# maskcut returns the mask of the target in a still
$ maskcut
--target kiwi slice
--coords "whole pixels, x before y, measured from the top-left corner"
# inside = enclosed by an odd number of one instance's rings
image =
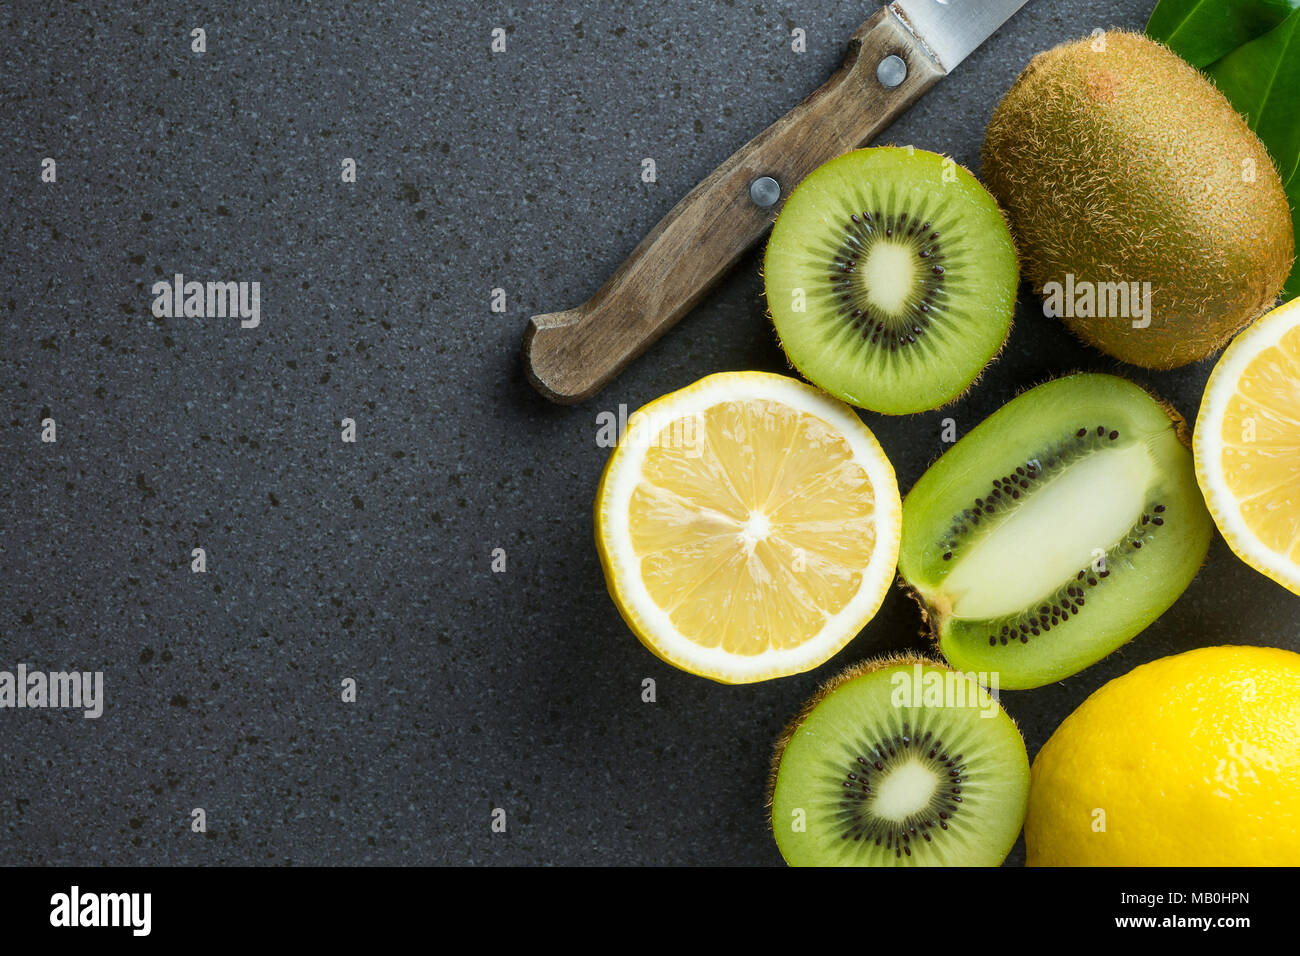
[[[858,664],[826,683],[786,730],[775,749],[770,796],[774,837],[784,858],[790,865],[849,866],[989,866],[1001,864],[1016,841],[1026,814],[1030,774],[1027,753],[1017,726],[975,679],[922,657],[898,656]]]
[[[773,226],[764,261],[765,290],[772,320],[789,360],[810,381],[848,403],[882,413],[906,414],[938,407],[962,396],[1007,340],[1016,299],[1019,268],[1011,235],[995,200],[968,171],[938,154],[907,148],[879,147],[848,152],[816,169],[793,191]]]
[[[960,670],[997,673],[1001,688],[1032,688],[1070,676],[1115,650],[1151,623],[1183,593],[1206,558],[1212,523],[1197,485],[1187,428],[1178,413],[1129,381],[1110,375],[1077,373],[1023,392],[956,443],[922,476],[905,499],[899,570],[922,606],[945,658]]]

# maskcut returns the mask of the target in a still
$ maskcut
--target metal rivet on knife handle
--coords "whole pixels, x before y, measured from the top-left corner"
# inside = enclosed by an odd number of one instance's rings
[[[577,308],[532,316],[523,337],[524,369],[529,381],[548,399],[569,405],[589,399],[689,311],[770,227],[783,195],[825,161],[866,144],[1003,23],[1026,0],[968,0],[943,4],[936,0],[896,0],[878,10],[851,36],[843,64],[821,88],[753,139],[696,186],[654,227],[591,298]]]
[[[907,67],[905,61],[897,55],[889,55],[880,61],[876,69],[877,78],[883,86],[890,88],[898,87],[907,77]]]
[[[781,194],[781,188],[777,180],[769,176],[763,176],[755,179],[750,185],[749,192],[751,200],[759,207],[768,208],[777,202]]]

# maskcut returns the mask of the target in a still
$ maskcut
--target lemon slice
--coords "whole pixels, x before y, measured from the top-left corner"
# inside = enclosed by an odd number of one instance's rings
[[[1215,522],[1231,548],[1246,563],[1300,595],[1300,300],[1295,300],[1263,316],[1234,340],[1219,360],[1207,384],[1193,437],[1197,477]]]
[[[609,591],[629,627],[653,653],[683,670],[726,683],[746,683],[802,672],[822,664],[856,635],[876,613],[895,573],[900,537],[901,504],[894,471],[872,433],[849,407],[794,379],[768,373],[738,372],[712,375],[634,412],[602,476],[595,503],[596,539]]]

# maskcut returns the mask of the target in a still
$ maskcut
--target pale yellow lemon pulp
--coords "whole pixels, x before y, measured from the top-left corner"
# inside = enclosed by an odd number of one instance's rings
[[[1208,383],[1198,419],[1194,441],[1198,478],[1213,518],[1231,547],[1243,560],[1296,593],[1300,593],[1300,309],[1294,301],[1265,315],[1234,340],[1220,359]]]
[[[765,373],[743,372],[717,374],[653,403],[629,418],[626,437],[611,457],[596,498],[596,533],[611,595],[634,632],[653,652],[682,669],[728,683],[750,682],[802,671],[821,664],[859,632],[876,612],[892,580],[897,557],[901,505],[892,468],[869,430],[849,407],[794,379]]]

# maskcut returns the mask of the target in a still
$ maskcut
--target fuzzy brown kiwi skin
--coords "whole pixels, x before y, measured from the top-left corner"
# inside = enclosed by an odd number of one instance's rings
[[[771,811],[780,762],[786,748],[793,737],[803,723],[823,700],[843,684],[862,676],[884,668],[898,665],[911,666],[918,664],[952,670],[950,666],[944,662],[913,653],[897,653],[862,661],[838,673],[822,683],[812,697],[805,702],[798,713],[785,727],[777,739],[769,769],[765,806]],[[770,811],[768,817],[769,830],[773,827]]]
[[[1148,280],[1152,289],[1151,325],[1139,334],[1105,319],[1063,316],[1062,320],[1080,340],[1124,361],[1149,368],[1174,369],[1219,351],[1239,330],[1272,307],[1294,260],[1294,237],[1280,176],[1260,141],[1214,85],[1166,47],[1139,34],[1111,30],[1099,50],[1092,37],[1037,54],[1013,84],[990,121],[982,155],[984,182],[1011,215],[1025,275],[1036,290],[1070,272],[1087,281]],[[1232,173],[1225,155],[1254,161],[1258,174],[1251,185]],[[1131,275],[1118,275],[1114,264],[1123,262]],[[1166,141],[1177,141],[1181,149],[1170,155]],[[1040,189],[1043,182],[1055,184],[1049,193]],[[1071,149],[1059,144],[1071,136]]]
[[[950,407],[965,398],[981,381],[988,370],[999,361],[1014,331],[1015,319],[1014,310],[1008,325],[1007,333],[996,351],[963,391],[947,401],[933,408],[912,413],[918,415]],[[1018,275],[1023,275],[1023,263],[1007,211],[997,198],[993,197],[994,203],[1011,239],[1012,251],[1015,256]],[[775,319],[769,306],[765,304],[764,312],[777,344],[781,350],[787,365],[794,375],[810,382],[791,360],[777,331]],[[969,168],[959,163],[949,154],[937,153],[971,176],[977,182],[984,184]],[[766,246],[764,258],[759,265],[758,276],[761,284],[765,285],[764,262],[766,258]],[[882,143],[874,145],[891,148],[909,148],[893,143]]]
[[[934,653],[942,660],[943,656],[940,641],[939,626],[928,603],[918,590],[899,573],[896,580],[903,592],[918,606],[921,618],[921,635],[930,645]]]
[[[895,579],[899,587],[919,608],[922,626],[921,636],[928,640],[934,651],[941,658],[940,666],[951,667],[942,658],[939,627],[931,608],[922,594],[899,573]],[[1169,419],[1177,439],[1188,451],[1192,451],[1192,432],[1184,416],[1169,402],[1148,389],[1138,385],[1161,409]],[[1013,398],[1057,378],[1065,378],[1078,374],[1084,374],[1080,369],[1028,385],[1019,390]],[[807,714],[801,714],[798,720],[802,720]],[[1208,558],[1202,561],[1202,568]]]
[[[1148,391],[1149,394],[1171,420],[1177,439],[1188,451],[1192,451],[1192,431],[1183,415],[1169,402]]]

